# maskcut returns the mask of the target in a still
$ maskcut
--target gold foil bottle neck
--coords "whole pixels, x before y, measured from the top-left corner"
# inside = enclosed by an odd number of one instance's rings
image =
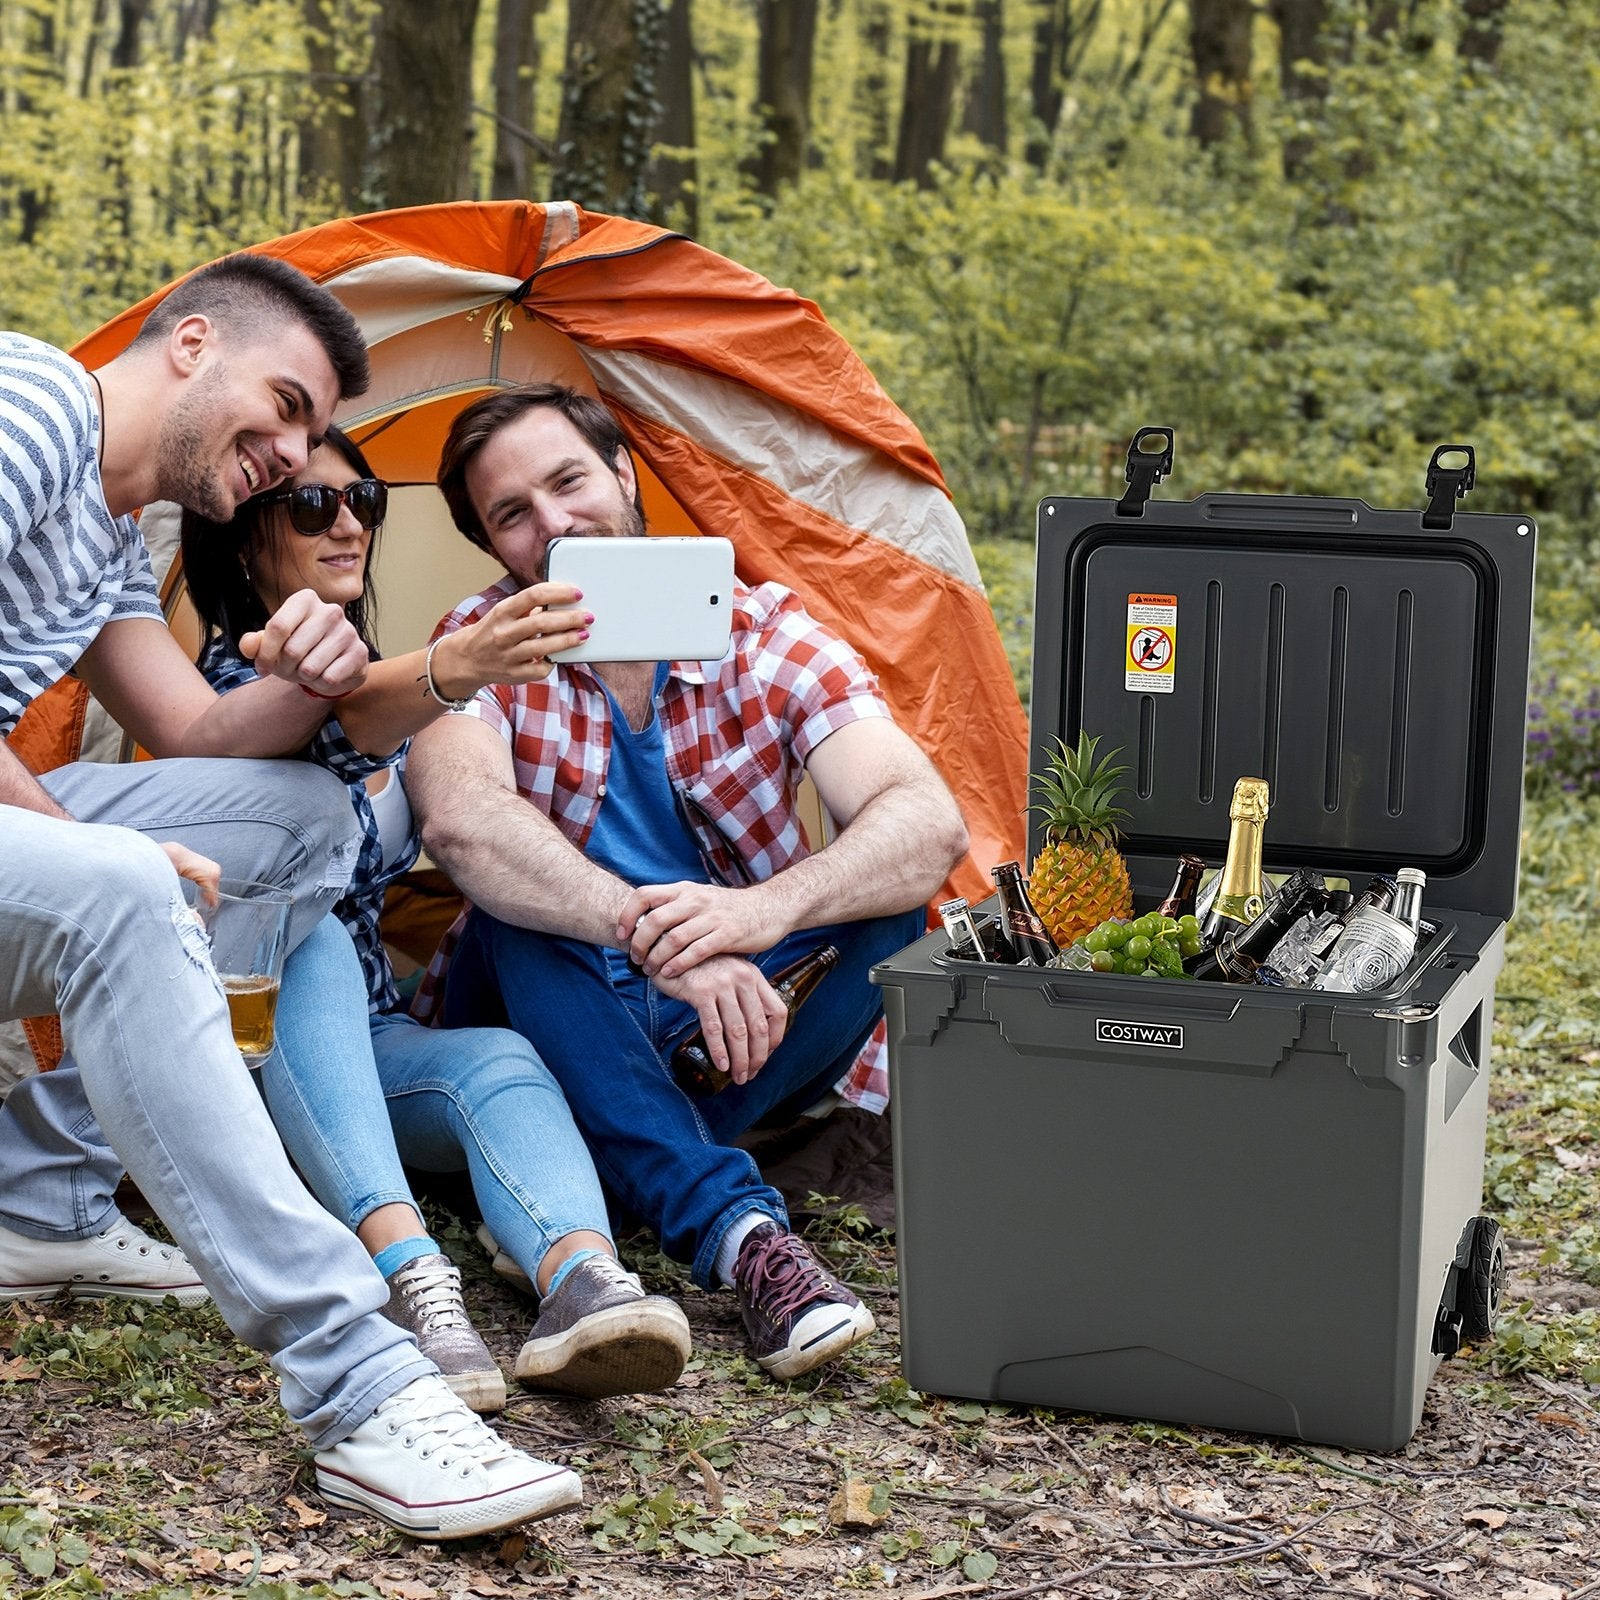
[[[1269,808],[1269,784],[1264,778],[1245,776],[1236,781],[1230,806],[1230,821],[1265,823]]]

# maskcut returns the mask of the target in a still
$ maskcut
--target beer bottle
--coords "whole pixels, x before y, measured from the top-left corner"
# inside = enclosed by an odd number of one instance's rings
[[[1220,876],[1218,889],[1202,926],[1202,938],[1207,945],[1215,945],[1226,932],[1249,925],[1264,909],[1264,898],[1260,890],[1264,825],[1268,812],[1268,785],[1265,779],[1243,776],[1237,780],[1230,805],[1230,832],[1226,858]]]
[[[1195,913],[1196,897],[1205,868],[1204,860],[1196,855],[1184,854],[1178,858],[1177,874],[1167,896],[1156,908],[1157,914],[1177,919]]]
[[[1270,904],[1246,926],[1224,932],[1219,942],[1185,965],[1195,979],[1250,983],[1256,981],[1256,973],[1293,924],[1321,909],[1327,892],[1320,873],[1302,868],[1285,881]]]
[[[1014,964],[1047,966],[1056,953],[1057,947],[1032,905],[1019,862],[1014,860],[990,869],[999,895],[998,922],[1002,940],[1008,946]]]
[[[672,1074],[679,1087],[692,1096],[703,1098],[720,1093],[733,1082],[731,1073],[716,1066],[707,1048],[703,1030],[698,1028],[673,1050],[670,1060]],[[839,949],[831,945],[825,945],[780,970],[769,981],[784,1004],[791,1018],[840,959]]]
[[[965,897],[955,897],[939,905],[938,910],[949,941],[948,954],[962,959],[985,960],[985,953],[981,938]]]

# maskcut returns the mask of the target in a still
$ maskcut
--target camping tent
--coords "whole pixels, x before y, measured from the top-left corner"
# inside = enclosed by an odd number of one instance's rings
[[[956,794],[971,830],[971,852],[950,877],[949,893],[987,894],[987,867],[1022,852],[1027,726],[962,525],[928,446],[814,304],[675,233],[557,202],[435,205],[339,220],[252,248],[290,260],[337,295],[356,316],[372,350],[372,388],[338,414],[382,475],[398,483],[431,484],[447,423],[467,403],[495,387],[554,378],[599,395],[616,411],[638,462],[652,532],[716,532],[732,537],[741,578],[792,584],[815,615],[854,642],[876,672],[897,719],[931,755]],[[69,681],[35,703],[11,743],[39,771],[74,757],[83,722],[83,692]],[[90,368],[105,363],[129,343],[163,289],[88,336],[73,351]],[[460,576],[470,550],[446,523],[434,536],[445,552],[431,618],[478,585]]]

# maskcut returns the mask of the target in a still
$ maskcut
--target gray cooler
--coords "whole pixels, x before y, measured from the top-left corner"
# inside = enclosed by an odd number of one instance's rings
[[[1125,500],[1049,499],[1039,507],[1031,746],[1036,771],[1053,736],[1073,743],[1081,722],[1130,763],[1126,853],[1140,910],[1160,901],[1182,850],[1222,859],[1234,778],[1263,775],[1272,786],[1264,863],[1273,873],[1310,865],[1353,884],[1409,864],[1427,871],[1424,920],[1435,925],[1406,979],[1382,995],[1349,995],[978,964],[954,960],[937,931],[876,968],[889,1023],[904,1376],[919,1391],[1260,1432],[1367,1450],[1400,1448],[1417,1428],[1432,1372],[1463,1340],[1488,1333],[1504,1274],[1503,1242],[1480,1210],[1493,993],[1516,891],[1535,532],[1530,518],[1462,514],[1453,503],[1471,477],[1430,469],[1428,512],[1376,510],[1359,501],[1219,494],[1184,503],[1149,500],[1151,434],[1136,442]],[[1131,599],[1176,601],[1169,647],[1128,659],[1136,623]]]

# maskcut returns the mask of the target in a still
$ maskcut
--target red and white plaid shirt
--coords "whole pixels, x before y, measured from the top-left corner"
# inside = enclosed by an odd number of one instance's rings
[[[686,799],[698,839],[724,882],[764,881],[808,855],[796,807],[797,788],[810,752],[832,732],[853,722],[890,715],[875,678],[856,652],[809,617],[795,593],[771,582],[752,590],[736,585],[730,649],[719,662],[673,661],[658,702],[670,784]],[[576,847],[585,848],[605,794],[611,737],[611,705],[603,685],[586,664],[559,664],[544,681],[487,687],[462,711],[494,728],[511,748],[517,791],[552,820]],[[887,1105],[886,1029],[882,1020],[838,1089],[846,1101],[879,1112]],[[413,1005],[414,1015],[429,1021],[438,1005],[442,980],[465,920],[465,911],[442,941]],[[520,587],[510,576],[461,604],[438,625],[436,638],[477,620]]]

